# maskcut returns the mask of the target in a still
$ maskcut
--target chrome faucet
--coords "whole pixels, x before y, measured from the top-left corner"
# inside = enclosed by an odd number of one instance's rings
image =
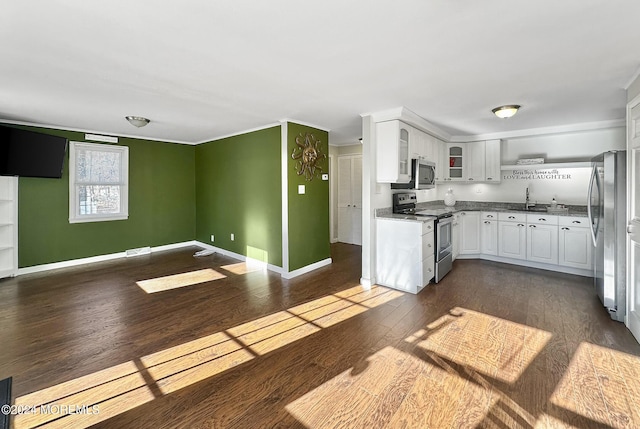
[[[529,194],[529,189],[527,186],[526,190],[525,209],[526,210],[528,210],[535,207],[536,205],[536,203],[535,202],[531,203],[530,201]]]

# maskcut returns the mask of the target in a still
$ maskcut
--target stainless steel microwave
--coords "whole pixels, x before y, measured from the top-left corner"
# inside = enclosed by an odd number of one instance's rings
[[[391,189],[431,189],[435,187],[435,170],[436,166],[433,162],[421,159],[412,159],[411,164],[411,180],[407,183],[391,183]]]

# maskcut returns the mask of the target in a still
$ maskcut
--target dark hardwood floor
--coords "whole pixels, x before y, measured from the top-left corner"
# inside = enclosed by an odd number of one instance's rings
[[[361,247],[335,243],[332,247],[333,264],[289,281],[267,271],[252,271],[238,261],[216,254],[200,258],[193,257],[196,247],[8,279],[0,281],[0,379],[12,376],[14,404],[28,406],[48,405],[13,418],[14,427],[192,428],[256,428],[289,427],[542,428],[546,427],[605,428],[640,427],[640,346],[622,324],[611,320],[593,292],[591,279],[485,261],[455,261],[453,271],[441,282],[414,296],[374,285],[369,291],[359,286]],[[193,283],[187,286],[147,293],[137,283],[149,290]]]

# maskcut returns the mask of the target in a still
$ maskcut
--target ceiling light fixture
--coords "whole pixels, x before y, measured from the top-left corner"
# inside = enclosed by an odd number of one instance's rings
[[[509,118],[515,115],[520,107],[522,106],[518,105],[503,105],[492,109],[492,112],[498,117],[502,119]]]
[[[143,117],[137,116],[125,116],[126,120],[133,125],[139,128],[142,127],[146,126],[150,121],[149,119]]]

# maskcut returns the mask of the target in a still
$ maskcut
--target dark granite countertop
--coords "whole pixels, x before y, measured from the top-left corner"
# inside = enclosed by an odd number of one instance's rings
[[[550,212],[546,210],[546,206],[538,206],[545,209],[531,210],[525,211],[522,203],[487,202],[465,201],[458,201],[454,206],[450,207],[446,206],[442,200],[416,204],[416,211],[424,210],[445,209],[454,213],[462,211],[512,212],[529,214],[544,213],[548,215],[583,217],[587,217],[587,207],[578,205],[570,205],[564,206],[569,209],[565,212]],[[393,214],[391,208],[376,209],[376,216],[379,218],[403,218],[407,220],[419,221],[425,218],[422,216],[410,216]]]

